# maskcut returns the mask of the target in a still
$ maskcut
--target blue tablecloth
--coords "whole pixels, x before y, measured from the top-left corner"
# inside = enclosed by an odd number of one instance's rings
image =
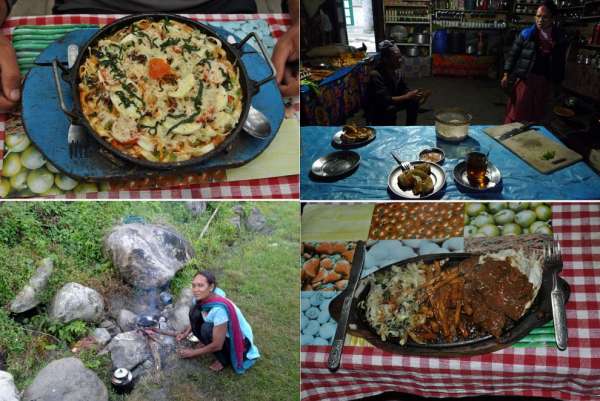
[[[437,199],[504,199],[527,200],[600,199],[600,176],[582,161],[549,174],[542,174],[483,132],[484,126],[470,126],[468,139],[458,144],[437,140],[434,126],[396,127],[376,127],[376,139],[365,146],[354,149],[361,157],[360,166],[350,175],[337,180],[322,181],[310,175],[310,169],[314,160],[336,150],[331,143],[332,137],[341,127],[324,127],[310,126],[301,128],[301,200],[338,200],[395,199],[393,193],[388,191],[387,183],[388,175],[398,165],[389,152],[397,149],[405,160],[416,160],[422,148],[435,146],[443,149],[447,155],[443,167],[447,174],[446,187],[438,194]],[[480,193],[464,192],[458,189],[452,177],[452,172],[457,163],[468,153],[480,146],[490,147],[489,160],[498,167],[502,174],[502,186],[493,192]],[[544,135],[558,141],[550,132],[543,128],[538,128]]]

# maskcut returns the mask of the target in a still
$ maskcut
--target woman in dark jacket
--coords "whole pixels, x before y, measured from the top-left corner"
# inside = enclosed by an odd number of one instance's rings
[[[510,80],[516,80],[507,106],[504,123],[509,123],[517,121],[524,122],[542,121],[546,111],[546,106],[554,86],[558,84],[564,79],[566,52],[568,44],[564,35],[553,23],[557,10],[556,5],[550,1],[546,1],[537,9],[535,17],[535,24],[522,30],[514,41],[512,48],[505,63],[504,72],[501,82],[502,87],[507,88]]]

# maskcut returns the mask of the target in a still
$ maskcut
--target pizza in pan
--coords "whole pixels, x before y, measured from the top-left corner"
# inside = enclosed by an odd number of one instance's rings
[[[93,129],[103,138],[123,153],[135,158],[161,163],[177,162],[199,157],[211,151],[226,138],[237,125],[242,111],[243,96],[239,79],[239,69],[228,60],[219,38],[204,33],[190,25],[165,18],[157,21],[142,19],[101,39],[88,49],[89,53],[79,70],[79,92],[82,111]]]

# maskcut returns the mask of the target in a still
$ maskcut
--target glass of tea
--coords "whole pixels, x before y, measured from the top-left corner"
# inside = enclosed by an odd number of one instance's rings
[[[471,185],[478,188],[486,188],[489,180],[486,176],[488,163],[488,151],[484,149],[479,149],[481,150],[471,152],[466,155],[466,167],[468,180]]]

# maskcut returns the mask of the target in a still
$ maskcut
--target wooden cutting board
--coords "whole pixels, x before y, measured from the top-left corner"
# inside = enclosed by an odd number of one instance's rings
[[[513,123],[495,127],[485,128],[484,132],[495,139],[514,153],[519,157],[541,173],[547,174],[563,168],[582,160],[582,156],[576,152],[568,148],[559,142],[547,137],[537,130],[533,129],[524,132],[502,141],[497,139],[503,134],[515,128],[521,127],[522,123]],[[547,160],[548,156],[554,156]]]

